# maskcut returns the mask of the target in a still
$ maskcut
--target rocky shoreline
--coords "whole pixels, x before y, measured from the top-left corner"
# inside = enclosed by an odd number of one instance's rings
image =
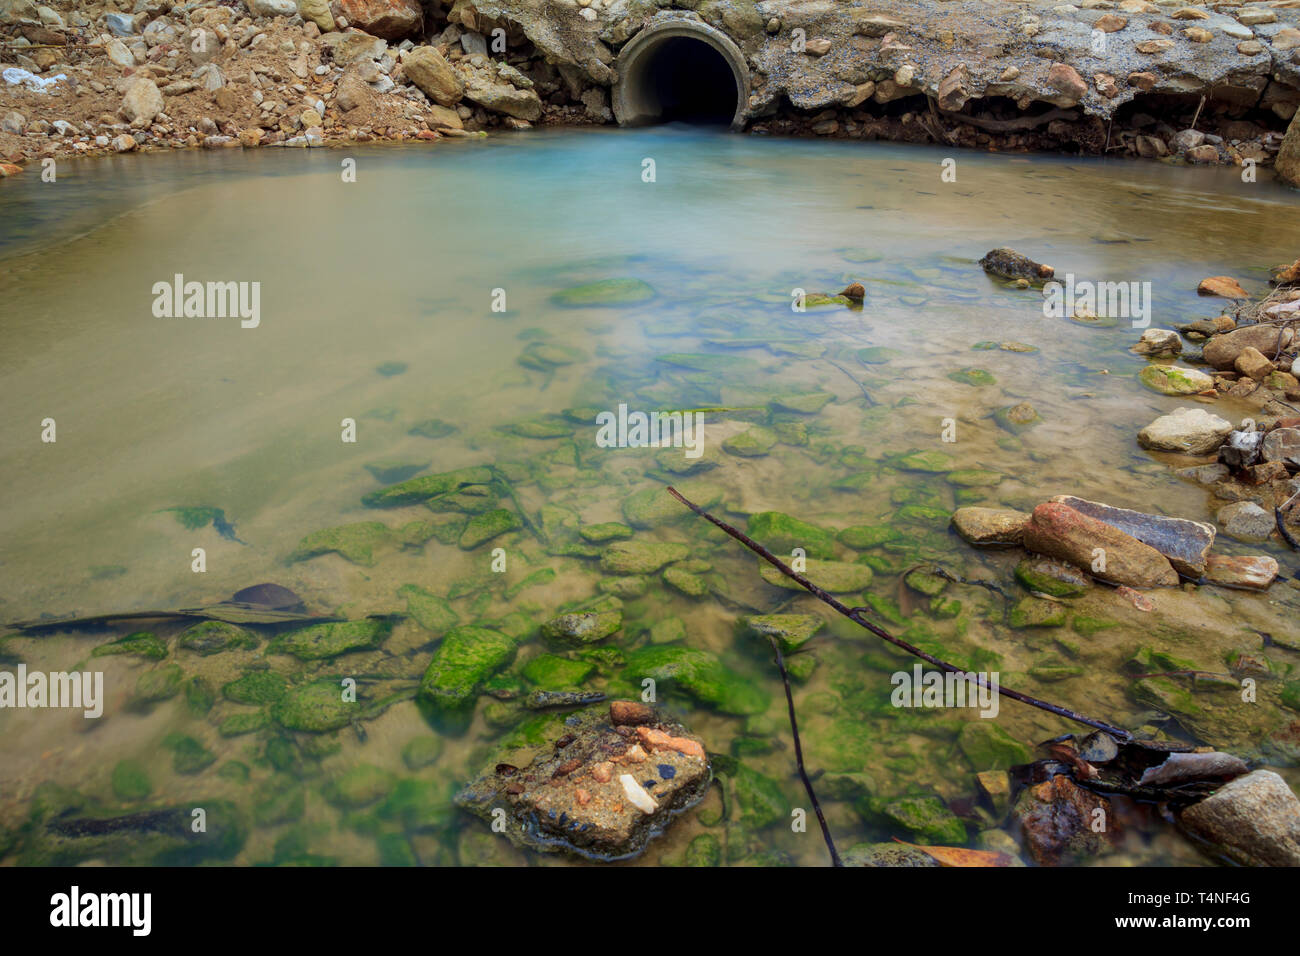
[[[24,163],[66,156],[198,147],[319,146],[352,142],[428,140],[479,135],[490,130],[614,123],[610,89],[618,82],[618,54],[636,34],[667,21],[701,23],[733,42],[743,55],[747,97],[737,110],[752,133],[900,141],[1003,150],[1054,150],[1198,164],[1273,165],[1286,182],[1300,179],[1300,128],[1284,146],[1284,131],[1300,103],[1300,1],[1248,4],[1086,0],[1076,5],[973,0],[891,3],[886,11],[848,4],[708,0],[666,4],[637,0],[424,0],[133,0],[85,4],[0,0],[0,157],[9,175]]]

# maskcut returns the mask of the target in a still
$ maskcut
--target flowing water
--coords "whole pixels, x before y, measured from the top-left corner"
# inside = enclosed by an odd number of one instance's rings
[[[976,262],[991,247],[1009,245],[1080,279],[1149,283],[1154,328],[1217,314],[1223,302],[1195,295],[1203,275],[1234,275],[1258,293],[1269,265],[1294,259],[1296,195],[1224,170],[1019,156],[959,155],[954,183],[941,178],[943,152],[897,146],[769,140],[672,127],[639,131],[542,132],[426,147],[133,156],[63,165],[54,184],[25,175],[0,189],[0,301],[4,306],[0,432],[0,620],[208,606],[263,580],[291,587],[313,612],[358,617],[406,612],[405,584],[446,599],[461,624],[515,622],[519,650],[492,687],[504,698],[531,689],[520,668],[548,651],[536,628],[563,610],[621,603],[624,627],[596,649],[557,651],[594,666],[581,688],[634,694],[643,679],[622,664],[640,646],[690,647],[715,654],[760,703],[729,715],[662,678],[659,697],[722,756],[728,820],[716,789],[639,860],[676,862],[699,834],[715,834],[733,862],[825,862],[817,829],[792,830],[791,810],[809,807],[795,770],[780,681],[763,642],[736,629],[737,616],[778,611],[823,616],[794,686],[809,770],[827,772],[822,797],[839,846],[911,836],[885,808],[903,796],[938,796],[965,814],[971,838],[994,821],[976,808],[975,765],[1011,739],[1027,746],[1077,727],[1006,700],[996,721],[1007,739],[966,732],[974,712],[894,709],[889,675],[912,664],[810,598],[763,583],[751,554],[674,506],[644,513],[646,492],[676,480],[743,528],[747,515],[775,510],[830,529],[881,527],[875,547],[835,545],[836,557],[875,570],[868,590],[888,626],[953,662],[999,672],[1004,684],[1125,726],[1181,734],[1164,710],[1138,698],[1125,662],[1144,645],[1217,673],[1234,650],[1261,655],[1284,677],[1300,658],[1259,635],[1296,636],[1299,593],[1282,579],[1265,596],[1205,588],[1154,592],[1150,614],[1103,587],[1064,605],[1059,627],[1010,628],[1002,596],[952,583],[934,605],[903,587],[899,575],[919,562],[998,582],[1015,597],[1016,552],[975,552],[947,529],[947,513],[962,503],[1025,509],[1062,492],[1148,511],[1212,521],[1210,497],[1134,441],[1143,424],[1191,400],[1162,397],[1139,384],[1133,325],[1045,317],[1041,294],[986,277]],[[308,662],[258,646],[204,656],[176,645],[177,623],[147,626],[169,645],[165,659],[90,652],[141,626],[8,637],[0,646],[6,668],[103,670],[107,703],[99,720],[60,710],[0,710],[0,853],[51,783],[78,790],[57,799],[103,812],[227,799],[247,811],[253,826],[236,862],[560,862],[514,849],[446,800],[490,759],[496,740],[534,726],[517,700],[480,696],[473,717],[447,723],[409,699],[441,636],[404,617],[379,648]],[[354,676],[363,702],[390,702],[361,724],[323,735],[287,732],[211,689],[266,668],[294,681]],[[1295,729],[1272,681],[1245,718],[1232,693],[1199,692],[1186,720],[1202,740],[1269,762],[1297,785]],[[615,581],[577,528],[632,519],[637,540],[686,542],[706,595],[687,595],[658,576]],[[594,413],[704,408],[704,454],[598,446]],[[377,462],[419,466],[421,474],[491,464],[507,479],[424,507],[366,508]],[[185,281],[260,282],[260,320],[155,316],[154,284]],[[1201,859],[1171,828],[1139,820],[1115,858],[1166,864]],[[300,540],[323,528],[382,521],[373,553],[291,559]],[[467,551],[455,539],[467,513],[523,509],[529,522]],[[640,279],[654,297],[576,307],[556,292],[605,279]],[[867,287],[866,306],[791,308],[795,289],[833,293],[855,280]],[[186,691],[146,707],[136,701],[143,676],[178,667]],[[997,411],[1028,400],[1042,421],[1021,433],[1000,426]],[[1295,559],[1273,544],[1248,549],[1223,539],[1222,550],[1271,553],[1294,575]],[[397,540],[396,530],[433,517],[441,534]],[[1252,414],[1221,399],[1214,411],[1235,419]]]

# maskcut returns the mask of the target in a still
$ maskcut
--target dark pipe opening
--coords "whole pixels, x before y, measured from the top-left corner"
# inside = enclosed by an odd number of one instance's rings
[[[644,100],[648,112],[659,122],[675,121],[702,124],[731,124],[738,107],[737,82],[730,65],[721,53],[706,42],[688,37],[674,37],[666,40],[646,56],[641,68],[643,79]]]

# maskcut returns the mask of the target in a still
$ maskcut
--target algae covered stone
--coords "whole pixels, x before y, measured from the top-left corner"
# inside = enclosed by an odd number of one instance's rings
[[[472,703],[481,684],[514,656],[515,641],[499,631],[465,624],[447,632],[424,673],[419,692],[422,699],[441,709],[457,709]]]
[[[124,760],[116,764],[112,772],[111,781],[113,792],[119,799],[132,802],[146,799],[152,792],[152,785],[144,768],[134,760]]]
[[[407,600],[407,614],[423,628],[440,634],[459,623],[460,617],[445,600],[414,584],[407,584],[398,589],[398,594]]]
[[[290,562],[303,560],[331,552],[336,553],[353,563],[372,568],[377,563],[376,552],[393,542],[393,532],[380,522],[358,522],[314,532],[304,537],[289,558]]]
[[[351,809],[357,809],[376,802],[389,794],[397,780],[392,773],[370,764],[360,764],[348,770],[339,777],[327,784],[324,790],[325,799],[333,805]]]
[[[199,623],[183,631],[178,638],[178,646],[202,655],[207,656],[229,650],[255,647],[258,641],[250,632],[233,624],[221,621],[210,620]]]
[[[871,568],[864,564],[808,559],[803,573],[806,578],[824,590],[833,594],[860,591],[870,585],[874,575]],[[768,583],[787,590],[805,591],[802,585],[785,575],[777,568],[763,561],[759,568],[762,578]]]
[[[334,657],[344,653],[372,649],[379,646],[388,636],[392,628],[392,622],[386,618],[369,618],[357,621],[335,622],[307,626],[280,636],[269,645],[268,652],[288,654],[303,660],[319,660]]]
[[[781,512],[768,511],[751,514],[747,526],[748,535],[778,555],[791,553],[796,547],[802,549],[807,557],[822,559],[833,559],[835,551],[835,536],[833,532]]]
[[[459,545],[463,550],[471,550],[500,535],[520,528],[522,523],[518,515],[508,509],[498,508],[476,515],[469,520],[460,538]]]
[[[182,669],[176,663],[158,666],[140,675],[130,698],[131,707],[146,708],[155,703],[170,699],[178,695],[183,688],[184,676]]]
[[[240,678],[225,685],[222,689],[223,694],[227,699],[239,703],[259,705],[273,703],[284,697],[288,690],[288,682],[285,677],[273,671],[253,671]]]
[[[272,706],[272,716],[280,725],[288,729],[316,733],[331,731],[348,725],[361,716],[362,708],[355,700],[348,699],[353,695],[344,688],[341,680],[324,679],[291,689]]]
[[[652,286],[642,280],[635,278],[612,278],[571,287],[555,293],[551,298],[554,304],[566,307],[578,307],[617,306],[637,304],[653,299],[656,294]]]
[[[100,645],[91,652],[94,657],[124,654],[156,659],[166,658],[168,651],[165,643],[150,632],[134,632],[114,641]]]
[[[633,493],[624,500],[622,510],[627,522],[637,528],[650,528],[670,522],[683,520],[694,515],[690,510],[672,497],[666,490],[666,486],[657,486]],[[699,481],[687,481],[675,486],[682,495],[702,508],[711,508],[721,502],[724,492],[723,486]]]
[[[581,646],[598,642],[618,631],[622,625],[622,612],[618,610],[592,611],[560,615],[542,625],[542,635],[549,640],[558,643],[575,646]]]
[[[802,648],[824,624],[822,619],[813,615],[799,614],[770,614],[768,615],[752,615],[739,618],[738,622],[746,633],[763,638],[776,638],[783,652],[788,654]]]
[[[563,690],[576,687],[583,683],[595,669],[595,665],[589,661],[574,660],[551,654],[543,654],[528,661],[520,671],[526,680],[543,690]]]
[[[689,553],[689,549],[684,545],[678,543],[633,540],[615,542],[601,554],[601,566],[607,572],[620,575],[640,575],[653,573],[665,565],[684,559]]]
[[[958,738],[958,745],[975,771],[1004,770],[1031,762],[1031,755],[1029,748],[1012,737],[1008,732],[991,720],[977,719],[964,724]]]
[[[1148,388],[1165,395],[1188,395],[1214,389],[1214,378],[1195,369],[1161,365],[1148,365],[1139,372],[1139,380]]]
[[[491,484],[493,478],[491,469],[485,466],[475,466],[441,473],[413,478],[368,494],[361,500],[367,507],[384,508],[415,504],[456,492],[468,487]]]
[[[748,429],[725,439],[722,443],[723,450],[732,455],[739,457],[759,457],[767,455],[778,441],[778,436],[773,430],[764,426],[756,425]]]
[[[709,704],[726,713],[741,715],[760,713],[766,710],[769,702],[768,694],[728,667],[717,657],[703,650],[673,644],[644,647],[627,656],[624,675],[635,684],[647,677],[663,682],[670,682],[701,703]]]

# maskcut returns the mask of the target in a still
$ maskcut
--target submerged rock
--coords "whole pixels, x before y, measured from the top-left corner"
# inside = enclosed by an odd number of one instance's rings
[[[1208,556],[1205,578],[1206,583],[1228,587],[1261,590],[1267,589],[1277,577],[1279,569],[1278,561],[1268,556],[1228,556],[1212,554]]]
[[[622,627],[623,613],[617,609],[612,611],[573,613],[561,615],[542,625],[542,636],[556,643],[574,646],[582,646],[596,643],[617,632]]]
[[[978,263],[988,273],[1009,279],[1025,279],[1031,282],[1042,282],[1053,277],[1054,269],[1050,266],[1038,263],[1019,253],[1007,248],[997,248],[987,253]]]
[[[386,618],[368,618],[363,620],[312,625],[289,632],[278,637],[268,646],[268,653],[290,654],[302,660],[322,660],[350,652],[371,649],[379,646],[392,631],[392,622]]]
[[[511,659],[515,651],[516,642],[500,631],[474,626],[458,626],[447,632],[425,671],[419,690],[420,697],[440,709],[449,710],[462,708],[472,704],[482,683]]]
[[[1030,518],[1028,514],[1019,511],[978,507],[961,507],[954,512],[951,519],[952,526],[962,538],[970,544],[994,547],[1009,547],[1022,544],[1024,529]]]
[[[808,559],[803,573],[805,577],[824,590],[833,594],[860,591],[869,585],[873,577],[872,569],[864,564]],[[766,583],[788,590],[805,591],[802,586],[765,561],[760,562],[760,574]]]
[[[1194,369],[1175,366],[1157,365],[1148,365],[1139,372],[1139,379],[1144,385],[1164,395],[1181,395],[1194,394],[1214,390],[1214,379],[1204,373]]]
[[[1213,525],[1181,518],[1148,514],[1066,495],[1055,496],[1052,500],[1105,523],[1157,550],[1167,558],[1178,572],[1192,578],[1198,578],[1205,573],[1208,554],[1214,542],[1216,532]]]
[[[767,709],[769,698],[766,692],[724,664],[719,658],[704,650],[674,644],[647,646],[628,655],[623,674],[636,685],[647,676],[661,683],[660,692],[673,687],[678,688],[700,703],[711,705],[725,713],[744,715],[763,713]]]
[[[587,307],[629,305],[647,301],[655,297],[656,293],[652,286],[640,279],[632,278],[616,278],[589,283],[569,288],[556,293],[552,297],[552,302],[560,306],[575,307]]]
[[[1053,866],[1080,861],[1107,851],[1120,837],[1122,830],[1108,800],[1080,787],[1065,775],[1057,775],[1048,780],[1022,790],[1012,810],[1012,817],[1021,832],[1027,854],[1039,866]],[[1102,811],[1107,826],[1100,832],[1094,831],[1093,824],[1098,810]]]
[[[739,618],[738,623],[745,632],[761,638],[775,638],[784,653],[789,654],[802,648],[824,624],[822,619],[813,615],[797,614],[771,614],[767,615],[753,615]]]
[[[663,832],[675,816],[699,801],[706,793],[712,774],[702,741],[679,724],[660,718],[649,724],[615,725],[607,709],[599,708],[549,724],[544,744],[523,767],[498,761],[456,796],[456,804],[492,823],[498,809],[504,809],[511,820],[502,833],[515,844],[544,852],[564,851],[598,861],[626,860],[643,852],[649,841]]]
[[[1275,516],[1252,501],[1240,501],[1227,505],[1218,511],[1216,519],[1223,527],[1225,534],[1241,540],[1256,541],[1267,539],[1276,528]]]
[[[822,559],[834,558],[835,551],[835,534],[829,530],[780,512],[767,511],[753,514],[749,517],[746,531],[749,536],[775,553],[788,555],[795,548],[803,549],[807,557]]]
[[[1282,777],[1269,770],[1258,770],[1230,781],[1209,797],[1185,809],[1180,816],[1180,822],[1185,828],[1240,864],[1258,866],[1300,866],[1300,802]]]

